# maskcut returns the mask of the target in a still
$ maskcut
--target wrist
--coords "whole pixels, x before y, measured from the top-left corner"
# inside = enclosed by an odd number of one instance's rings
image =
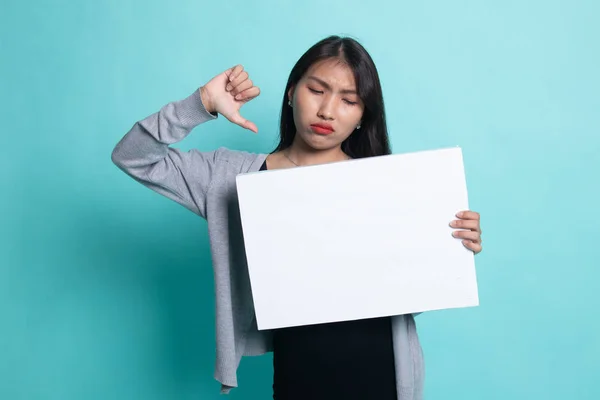
[[[207,111],[212,114],[216,114],[209,94],[206,90],[204,86],[203,86],[199,89],[200,93],[201,101],[203,105],[206,110]]]

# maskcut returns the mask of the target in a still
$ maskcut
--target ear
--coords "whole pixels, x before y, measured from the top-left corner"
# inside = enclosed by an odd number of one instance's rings
[[[288,101],[292,101],[294,96],[295,86],[291,86],[288,91],[287,96],[288,94]]]

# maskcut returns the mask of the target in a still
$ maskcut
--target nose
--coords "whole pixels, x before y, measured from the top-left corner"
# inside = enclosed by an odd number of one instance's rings
[[[333,110],[333,100],[331,96],[324,96],[320,105],[318,112],[318,116],[323,119],[328,120],[332,120],[334,119]]]

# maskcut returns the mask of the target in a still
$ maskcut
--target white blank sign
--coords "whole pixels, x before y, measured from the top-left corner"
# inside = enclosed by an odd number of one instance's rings
[[[248,173],[237,176],[237,186],[249,274],[259,330],[397,315],[435,310],[475,306],[479,304],[473,253],[464,247],[459,239],[452,237],[449,224],[457,212],[468,209],[468,198],[461,148],[446,149],[382,156],[321,165]]]

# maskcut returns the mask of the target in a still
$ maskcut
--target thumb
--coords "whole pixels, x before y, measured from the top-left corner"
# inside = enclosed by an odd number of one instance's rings
[[[231,120],[234,123],[246,129],[253,131],[254,133],[258,133],[258,129],[256,125],[252,122],[248,120],[241,116],[240,112],[236,112],[236,113],[232,115]]]

